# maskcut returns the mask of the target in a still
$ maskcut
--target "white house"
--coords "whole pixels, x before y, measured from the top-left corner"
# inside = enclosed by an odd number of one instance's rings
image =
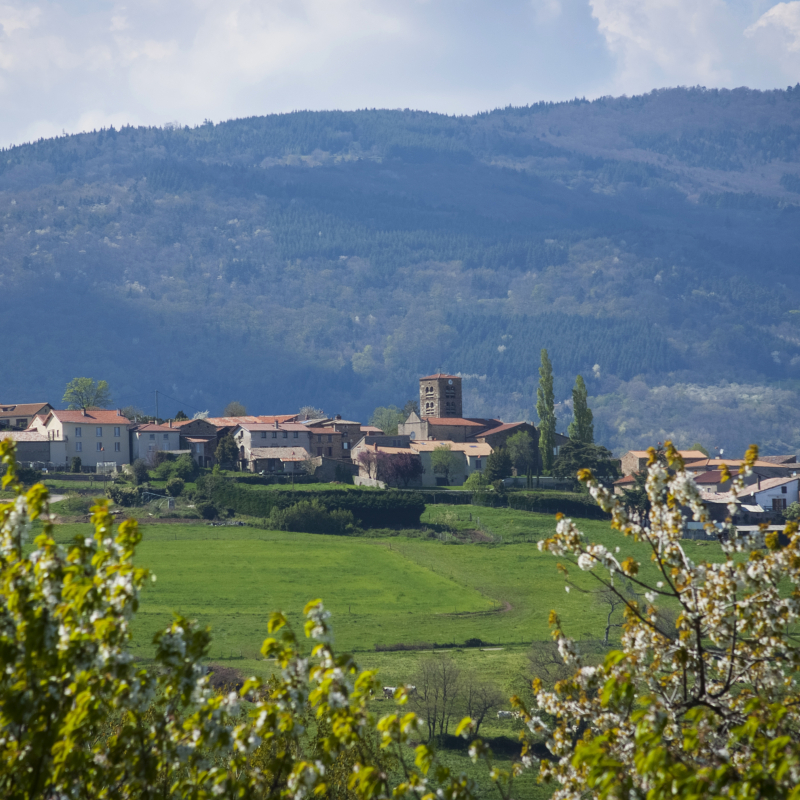
[[[424,441],[417,440],[410,440],[410,450],[419,454],[423,465],[422,486],[451,485],[462,485],[473,472],[482,472],[485,468],[488,457],[492,452],[491,445],[484,443],[456,442],[443,440]],[[435,449],[445,447],[451,449],[453,466],[448,477],[434,472],[432,462],[432,455]]]
[[[773,511],[780,512],[793,503],[798,502],[798,488],[800,484],[800,479],[796,476],[780,477],[760,480],[742,490],[738,495],[738,499],[743,503],[751,505],[757,505],[767,511]]]
[[[168,451],[175,452],[180,450],[180,429],[172,427],[171,424],[163,425],[146,423],[134,426],[130,431],[131,445],[131,460],[141,459],[145,460],[152,459],[156,451]]]
[[[34,428],[55,441],[64,441],[64,453],[65,463],[70,463],[73,457],[79,457],[83,467],[96,467],[99,463],[119,467],[130,463],[130,444],[128,431],[131,423],[119,410],[93,409],[80,409],[78,410],[52,410],[43,418],[37,416],[33,423]]]

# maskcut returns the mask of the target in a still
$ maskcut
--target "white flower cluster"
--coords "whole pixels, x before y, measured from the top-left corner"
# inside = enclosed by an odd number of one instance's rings
[[[601,752],[608,763],[621,763],[619,796],[660,796],[660,776],[649,770],[650,760],[638,757],[645,742],[664,752],[664,763],[674,763],[677,776],[688,757],[696,767],[685,772],[685,781],[704,781],[707,789],[730,774],[720,768],[732,761],[743,774],[751,767],[761,776],[766,743],[783,734],[791,742],[800,726],[800,645],[789,635],[800,620],[800,536],[790,522],[782,540],[767,536],[760,547],[746,547],[729,524],[711,521],[696,483],[670,445],[663,460],[654,459],[645,481],[651,508],[646,520],[632,520],[618,499],[592,481],[588,490],[611,515],[614,528],[648,546],[658,579],[644,579],[635,558],[620,560],[603,546],[588,544],[571,520],[561,518],[554,536],[539,547],[595,574],[613,592],[615,573],[623,573],[636,585],[645,603],[626,603],[628,610],[618,655],[599,666],[585,666],[572,642],[558,630],[558,653],[575,674],[549,691],[539,686],[536,692],[537,707],[557,721],[550,729],[534,715],[527,717],[530,732],[545,737],[555,759],[540,764],[540,777],[557,782],[557,798],[584,798],[594,752]],[[708,533],[718,536],[718,558],[697,565],[686,553],[682,542],[688,519],[701,522]],[[789,793],[800,777],[800,752],[789,744],[776,758],[769,791]],[[740,737],[737,727],[757,715],[757,735]],[[576,742],[598,737],[602,750],[576,750]],[[732,492],[740,488],[749,469],[748,464],[732,482]],[[693,752],[682,749],[690,739]]]

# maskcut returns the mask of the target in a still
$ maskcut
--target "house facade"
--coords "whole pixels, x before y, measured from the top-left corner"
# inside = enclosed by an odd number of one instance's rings
[[[43,432],[36,430],[16,430],[0,429],[0,441],[4,439],[12,439],[16,444],[16,457],[19,463],[25,464],[62,466],[66,463],[66,455],[65,442],[61,439],[55,439]]]
[[[178,429],[180,436],[180,449],[190,451],[193,460],[201,467],[212,467],[216,461],[214,455],[217,445],[218,432],[216,427],[205,419],[196,419],[173,422],[173,427]]]
[[[55,441],[64,441],[64,464],[70,464],[74,456],[80,458],[83,467],[96,468],[100,465],[116,468],[131,463],[129,429],[132,423],[118,410],[92,409],[81,409],[77,410],[51,410],[43,420],[38,416],[35,422],[36,429]]]
[[[24,430],[28,428],[37,416],[45,417],[52,409],[51,405],[47,403],[29,403],[25,404],[0,404],[0,429],[8,428],[9,429]]]
[[[142,459],[148,461],[152,460],[157,451],[166,451],[175,453],[180,451],[180,430],[170,424],[160,425],[147,423],[133,426],[130,431],[131,445],[131,460]]]
[[[308,427],[300,423],[291,422],[287,423],[275,422],[271,424],[261,423],[244,423],[237,426],[231,434],[239,450],[238,457],[243,469],[247,469],[251,471],[261,471],[264,467],[259,467],[257,462],[264,458],[260,452],[254,455],[253,450],[261,451],[272,448],[302,449],[307,457],[311,451],[311,441],[312,433]]]

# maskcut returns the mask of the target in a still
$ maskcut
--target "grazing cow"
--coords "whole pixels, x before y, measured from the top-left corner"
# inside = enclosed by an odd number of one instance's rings
[[[514,717],[513,712],[504,710],[499,710],[497,714],[498,719],[510,719]]]
[[[388,699],[392,699],[396,690],[396,687],[383,687],[384,697]]]

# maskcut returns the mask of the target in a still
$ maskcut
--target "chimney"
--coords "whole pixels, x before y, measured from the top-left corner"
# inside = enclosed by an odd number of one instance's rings
[[[118,407],[117,412],[117,416],[122,416],[121,408],[120,410]]]
[[[173,425],[173,422],[171,418],[168,422],[168,425],[171,429]]]
[[[83,406],[81,410],[82,416],[86,416],[86,410]]]

